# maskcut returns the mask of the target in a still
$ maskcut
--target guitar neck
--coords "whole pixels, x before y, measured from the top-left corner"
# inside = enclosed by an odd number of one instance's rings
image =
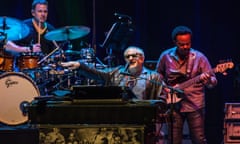
[[[178,85],[177,87],[180,89],[182,89],[182,90],[196,83],[198,83],[202,80],[200,80],[200,75],[198,75],[186,81],[179,84]],[[213,69],[206,73],[210,73],[214,72],[215,74],[215,68]]]

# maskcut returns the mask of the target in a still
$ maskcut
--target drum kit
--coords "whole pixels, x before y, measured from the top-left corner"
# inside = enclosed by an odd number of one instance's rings
[[[41,54],[32,52],[28,53],[23,53],[19,55],[16,61],[14,56],[5,53],[5,45],[7,40],[20,40],[27,36],[30,32],[29,27],[19,20],[14,18],[8,17],[0,17],[0,40],[1,44],[0,51],[0,69],[1,73],[0,78],[0,87],[1,91],[0,98],[0,122],[9,125],[16,125],[21,124],[27,121],[28,119],[26,112],[26,107],[35,97],[48,95],[51,90],[60,88],[69,89],[72,84],[77,84],[81,83],[82,78],[76,71],[72,71],[66,70],[58,65],[62,60],[61,55],[70,57],[73,56],[79,56],[79,58],[91,63],[92,63],[95,56],[93,48],[82,48],[81,51],[67,50],[63,51],[61,47],[58,47],[46,56],[42,56]],[[89,27],[81,26],[66,26],[46,33],[45,38],[51,41],[68,41],[86,36],[90,31]],[[15,71],[14,67],[16,67],[20,70]],[[60,58],[56,57],[60,54]]]

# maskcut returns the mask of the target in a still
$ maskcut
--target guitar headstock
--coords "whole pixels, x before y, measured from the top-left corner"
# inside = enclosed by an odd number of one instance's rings
[[[215,72],[218,73],[216,72],[223,73],[224,75],[228,74],[226,72],[226,70],[231,69],[234,67],[234,63],[230,60],[226,60],[224,61],[220,61],[222,62],[215,67]]]

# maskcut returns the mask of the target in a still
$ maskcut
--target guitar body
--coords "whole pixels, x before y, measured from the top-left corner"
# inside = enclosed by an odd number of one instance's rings
[[[174,86],[173,87],[173,88],[181,90],[184,92],[184,89],[194,84],[201,82],[200,77],[200,75],[198,75],[190,79],[184,80],[184,78],[182,77],[179,79],[175,80],[175,82],[180,82]],[[222,74],[226,75],[226,70],[228,69],[232,69],[234,66],[233,62],[229,61],[231,62],[227,62],[219,64],[214,68],[206,73],[209,73],[207,74],[211,75],[211,73],[224,73]],[[166,100],[167,104],[177,103],[179,102],[185,98],[185,99],[187,98],[184,94],[180,94],[175,92],[174,94],[174,91],[171,95],[170,91],[167,95],[167,99]],[[172,83],[174,83],[173,81]]]
[[[184,99],[180,96],[178,95],[180,94],[174,93],[170,94],[172,93],[168,93],[167,96],[166,103],[168,104],[181,102],[180,101]]]
[[[174,92],[170,93],[172,92],[168,92],[167,95],[166,103],[169,104],[173,103],[177,103],[181,101],[183,98],[183,94],[181,94]],[[175,80],[169,83],[170,84],[172,88],[179,89],[178,87],[179,85],[180,84],[188,80],[184,74],[180,74],[182,75]]]

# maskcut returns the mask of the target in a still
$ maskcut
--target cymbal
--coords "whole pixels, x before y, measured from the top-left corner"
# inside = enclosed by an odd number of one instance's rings
[[[19,40],[25,37],[29,34],[30,30],[28,26],[19,20],[14,18],[3,16],[4,17],[0,17],[0,39],[4,39],[5,38],[9,40]]]
[[[80,55],[82,53],[79,51],[71,50],[67,50],[63,52],[66,54],[64,55]]]
[[[89,28],[85,26],[66,26],[49,32],[47,34],[46,32],[45,38],[49,40],[61,41],[77,39],[78,38],[80,38],[86,35],[90,32],[90,28]]]

